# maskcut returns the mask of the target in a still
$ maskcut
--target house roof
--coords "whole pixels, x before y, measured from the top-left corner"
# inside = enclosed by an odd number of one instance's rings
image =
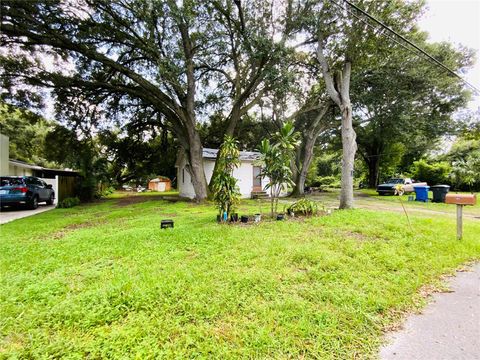
[[[150,180],[149,182],[170,182],[170,179],[168,177],[160,176],[156,178]]]
[[[44,171],[49,171],[67,173],[77,174],[77,172],[73,170],[69,169],[56,169],[46,168],[41,166],[29,164],[23,161],[18,160],[14,159],[9,159],[9,164],[18,167],[30,169]]]
[[[40,166],[36,165],[32,165],[25,162],[13,159],[9,159],[10,166],[11,165],[12,165],[24,168],[39,170],[40,170],[44,169]]]
[[[247,151],[240,151],[240,154],[239,159],[242,161],[252,161],[257,160],[259,159],[261,154],[259,152]],[[203,158],[208,159],[216,159],[219,149],[203,148]]]

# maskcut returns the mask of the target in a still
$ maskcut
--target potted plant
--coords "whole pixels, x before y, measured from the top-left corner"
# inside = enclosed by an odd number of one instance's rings
[[[254,215],[254,221],[256,222],[260,222],[261,220],[262,213],[261,204],[261,200],[259,199],[257,199],[258,209],[259,207],[259,212],[255,214]]]

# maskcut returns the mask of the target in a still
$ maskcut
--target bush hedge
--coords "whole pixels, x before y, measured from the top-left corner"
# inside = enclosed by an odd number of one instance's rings
[[[57,204],[57,208],[70,208],[80,204],[80,199],[77,197],[70,197],[64,199]]]

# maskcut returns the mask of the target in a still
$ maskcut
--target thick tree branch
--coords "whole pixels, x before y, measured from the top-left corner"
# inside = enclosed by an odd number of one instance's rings
[[[324,54],[323,39],[320,35],[317,44],[317,59],[320,64],[326,87],[327,91],[329,95],[336,104],[340,107],[341,105],[341,100],[340,95],[335,88],[334,80],[330,72],[329,66]]]
[[[123,74],[141,86],[144,90],[152,93],[166,106],[176,113],[178,110],[178,106],[169,96],[164,93],[156,86],[137,73],[125,66],[109,58],[105,55],[91,49],[85,45],[73,42],[58,32],[39,34],[33,32],[25,28],[22,28],[8,24],[2,24],[2,32],[7,35],[13,37],[27,37],[32,40],[38,45],[47,45],[56,48],[69,50],[80,54],[92,60],[97,61],[114,69]]]

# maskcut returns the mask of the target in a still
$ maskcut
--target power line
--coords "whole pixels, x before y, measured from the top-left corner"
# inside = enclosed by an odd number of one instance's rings
[[[426,59],[419,54],[418,52],[402,43],[391,36],[382,31],[379,34],[391,40],[420,59],[426,60],[436,65],[437,64],[428,58]],[[379,30],[376,27],[364,19],[358,16],[352,11],[347,8],[345,8],[340,4],[333,0],[330,1],[334,3],[334,5],[335,5],[348,12],[349,14],[369,27],[374,30]],[[473,88],[474,92],[477,92],[476,88]],[[466,80],[462,79],[460,79],[464,82],[466,82]],[[471,86],[470,84],[467,85]]]
[[[342,0],[347,4],[378,24],[385,29],[389,31],[429,58],[433,62],[459,79],[463,82],[478,94],[480,94],[480,90],[461,76],[421,48],[397,32],[387,25],[348,0]],[[395,40],[392,37],[386,36],[398,44],[401,44]],[[338,6],[340,5],[333,0],[330,0]],[[402,43],[401,46],[407,48]],[[349,13],[353,15],[350,11]],[[370,26],[372,24],[367,24]]]
[[[377,30],[377,28],[365,20],[358,16],[350,10],[341,6],[340,4],[333,0],[330,1],[334,3],[334,5],[339,6],[342,10],[346,10],[347,12],[358,20],[362,22],[369,27],[374,30]],[[417,56],[419,56],[418,52],[410,48],[404,44],[400,42],[391,36],[381,31],[380,35],[384,36],[402,47],[413,54]]]

